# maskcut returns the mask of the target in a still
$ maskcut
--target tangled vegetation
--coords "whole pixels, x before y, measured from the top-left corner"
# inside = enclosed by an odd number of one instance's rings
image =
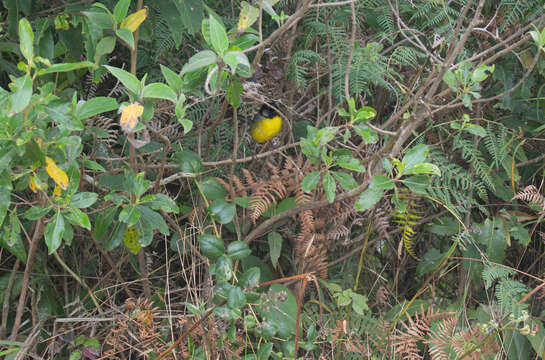
[[[80,1],[4,0],[1,6],[0,55],[0,355],[7,359],[486,359],[533,359],[545,357],[545,275],[543,222],[545,215],[543,135],[545,131],[545,4],[539,0],[249,0],[245,1],[191,0],[128,0]],[[252,118],[265,119],[277,115],[274,133],[255,136]]]

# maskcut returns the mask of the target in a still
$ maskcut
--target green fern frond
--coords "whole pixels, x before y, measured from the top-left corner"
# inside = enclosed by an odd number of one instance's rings
[[[420,226],[419,220],[422,218],[417,200],[412,193],[405,189],[398,194],[398,199],[404,203],[403,208],[399,208],[393,212],[392,216],[395,217],[393,221],[402,232],[402,240],[407,253],[416,260],[421,261],[416,255],[413,248],[416,232],[416,227]]]

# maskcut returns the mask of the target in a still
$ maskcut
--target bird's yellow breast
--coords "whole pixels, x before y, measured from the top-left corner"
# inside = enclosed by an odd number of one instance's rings
[[[280,131],[282,126],[282,118],[278,115],[271,118],[262,118],[252,125],[250,129],[250,133],[253,139],[260,143],[261,143],[270,139],[277,135]]]

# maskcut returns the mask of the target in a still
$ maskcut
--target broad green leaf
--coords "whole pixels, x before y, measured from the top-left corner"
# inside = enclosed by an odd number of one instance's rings
[[[102,38],[96,46],[94,58],[94,62],[98,64],[102,56],[109,54],[114,50],[116,41],[115,37],[111,36],[107,36],[107,37]]]
[[[359,199],[355,202],[354,206],[357,211],[364,211],[374,206],[377,202],[381,200],[383,195],[383,191],[369,187],[360,195]]]
[[[7,213],[7,211],[10,205],[11,199],[11,193],[10,189],[6,188],[7,187],[0,186],[0,230],[3,223]]]
[[[139,208],[135,205],[125,205],[119,215],[119,221],[123,222],[131,226],[135,225],[138,221],[141,215]]]
[[[174,159],[180,166],[181,171],[190,174],[197,174],[201,172],[203,168],[202,164],[202,160],[198,154],[194,152],[189,150],[184,151],[175,153],[173,157]]]
[[[110,15],[104,12],[100,11],[84,11],[83,13],[87,18],[90,23],[99,28],[103,30],[113,30],[114,26],[113,19]]]
[[[138,243],[143,247],[149,246],[153,240],[154,230],[157,226],[153,223],[147,220],[151,217],[144,215],[145,210],[143,210],[142,215],[139,220],[135,225],[137,231],[138,237]],[[166,234],[168,234],[168,228],[164,223],[164,219],[162,226],[166,227]],[[148,208],[144,206],[139,206],[140,209],[144,208],[146,209]]]
[[[131,0],[118,0],[114,8],[114,12],[113,13],[115,21],[119,23],[126,17],[130,4]]]
[[[339,166],[348,170],[359,172],[365,172],[366,168],[359,162],[359,160],[351,156],[341,156],[336,162],[335,164]]]
[[[229,84],[227,91],[226,97],[229,102],[234,108],[238,108],[240,105],[242,101],[240,95],[242,94],[243,90],[242,84],[240,82],[237,78],[234,78]]]
[[[19,22],[19,29],[20,47],[21,53],[29,64],[34,55],[33,49],[34,35],[31,25],[26,18],[22,18]]]
[[[280,234],[276,232],[272,232],[268,234],[268,236],[269,252],[272,265],[276,269],[278,264],[278,260],[280,256],[282,247],[282,238]]]
[[[141,220],[145,220],[149,225],[152,230],[158,229],[161,234],[165,235],[169,235],[169,229],[162,215],[157,212],[150,209],[148,206],[138,205],[138,208],[141,214]]]
[[[485,80],[489,75],[487,72],[493,73],[494,69],[494,65],[490,66],[487,66],[483,64],[476,68],[472,74],[472,82],[481,82]]]
[[[134,50],[135,45],[134,40],[134,36],[132,32],[128,29],[124,28],[120,28],[115,30],[116,35],[128,45],[131,50]]]
[[[32,90],[33,84],[30,76],[27,74],[23,76],[14,80],[13,83],[16,90],[10,97],[11,101],[11,108],[10,115],[13,115],[22,111],[26,108],[29,103],[32,96]]]
[[[94,223],[93,229],[95,238],[96,241],[101,242],[107,231],[114,219],[118,209],[117,207],[111,207],[99,213]]]
[[[108,65],[104,65],[122,84],[131,92],[135,94],[139,93],[140,82],[135,76],[125,70],[114,67]]]
[[[339,184],[344,190],[351,190],[357,187],[357,183],[353,177],[352,174],[336,171],[331,171],[331,173]]]
[[[402,182],[412,191],[418,194],[424,195],[428,194],[427,190],[430,185],[430,176],[423,174],[425,175],[416,175],[403,179]]]
[[[145,203],[145,204],[150,206],[153,210],[161,210],[167,212],[179,213],[179,208],[175,202],[171,198],[164,194],[154,194],[145,196],[141,199],[141,203]]]
[[[231,258],[225,255],[221,255],[217,261],[216,263],[215,274],[218,281],[228,281],[232,278],[233,274],[233,263]]]
[[[224,62],[231,68],[231,73],[234,74],[237,69],[238,66],[242,66],[247,69],[250,69],[251,66],[247,57],[242,51],[228,51],[223,57]]]
[[[354,293],[352,295],[352,307],[355,312],[361,315],[363,315],[365,311],[369,310],[369,308],[367,304],[367,300],[366,296],[360,294]]]
[[[405,155],[402,160],[402,162],[404,165],[404,172],[406,172],[410,169],[417,164],[424,162],[427,156],[429,149],[427,145],[423,144],[419,144],[410,149]]]
[[[65,226],[64,219],[59,210],[56,214],[47,224],[44,231],[44,236],[46,244],[48,248],[48,253],[49,255],[56,251],[60,247],[63,236],[65,230]]]
[[[46,215],[52,210],[52,206],[33,206],[28,209],[24,214],[25,219],[29,220],[34,221]]]
[[[43,73],[41,72],[40,71],[40,75],[48,74],[52,73],[67,72],[80,69],[94,67],[94,63],[87,61],[81,61],[83,62],[68,63],[64,63],[54,64],[45,69]]]
[[[262,304],[256,306],[258,313],[272,323],[278,330],[278,337],[282,339],[286,339],[291,337],[295,334],[297,310],[297,302],[291,290],[283,285],[277,284],[273,284],[269,289],[266,296]]]
[[[443,81],[451,88],[451,90],[455,92],[457,88],[457,80],[454,74],[451,70],[447,70],[444,75],[443,77]]]
[[[173,103],[176,103],[177,99],[177,95],[176,95],[175,91],[165,84],[161,83],[153,83],[145,86],[143,90],[143,98],[155,98],[169,100]]]
[[[431,174],[439,176],[441,176],[441,171],[436,165],[429,163],[422,162],[424,163],[419,163],[414,165],[414,166],[409,169],[406,168],[403,172],[404,175],[419,174]]]
[[[371,182],[369,188],[379,190],[390,190],[394,188],[395,186],[395,182],[391,179],[384,175],[379,174],[374,177]]]
[[[200,245],[200,248],[203,255],[212,260],[216,260],[225,253],[225,248],[222,240],[217,237],[218,236],[207,234],[203,234],[198,236],[198,240]]]
[[[160,68],[163,75],[163,76],[170,87],[177,94],[181,92],[183,85],[183,83],[179,75],[167,67],[160,64]]]
[[[88,229],[86,230],[91,230],[91,226],[90,221],[87,214],[86,214],[77,208],[71,208],[63,212],[63,214],[69,222],[73,225],[82,227]]]
[[[240,286],[245,289],[257,286],[259,283],[261,275],[261,271],[259,267],[255,266],[248,269],[244,271],[244,272],[239,278],[239,286]]]
[[[334,201],[336,189],[336,184],[334,179],[328,171],[324,176],[322,180],[322,183],[328,200],[331,204]]]
[[[212,214],[213,218],[221,224],[226,224],[232,221],[234,217],[235,213],[235,205],[229,203],[222,199],[216,199],[210,204],[209,209],[210,213]]]
[[[234,260],[240,260],[244,258],[245,258],[251,254],[251,251],[247,243],[240,241],[233,241],[235,242],[231,242],[228,246],[227,252],[229,256],[230,257]]]
[[[75,208],[86,208],[90,206],[95,203],[98,198],[98,194],[91,192],[81,192],[73,195],[70,200],[70,206],[74,207]]]
[[[214,16],[210,15],[209,17],[210,35],[210,40],[212,48],[219,54],[223,55],[227,49],[229,45],[226,31],[224,27]]]
[[[320,179],[321,173],[320,171],[314,171],[306,175],[301,184],[301,189],[305,192],[309,193],[315,189]]]
[[[200,185],[203,192],[208,200],[224,199],[227,194],[227,192],[221,183],[215,178],[211,177],[208,177],[200,181]]]
[[[76,118],[80,121],[84,120],[98,114],[110,111],[117,110],[119,106],[115,99],[108,97],[95,97],[78,105],[76,112]]]
[[[355,122],[368,121],[376,116],[376,110],[371,107],[367,106],[364,107],[359,109],[356,113],[355,119],[354,120]]]
[[[210,50],[203,50],[192,56],[188,61],[183,67],[181,73],[182,75],[186,73],[201,69],[201,68],[206,67],[217,62],[217,58],[216,54]]]
[[[362,139],[365,143],[366,144],[375,144],[378,140],[379,139],[378,134],[375,130],[372,129],[368,126],[364,124],[359,124],[354,126],[354,129],[356,132]]]
[[[106,251],[110,251],[116,249],[122,242],[127,226],[128,225],[122,222],[118,222],[114,228],[110,236],[106,237],[104,241],[103,240],[104,248]]]
[[[231,308],[235,308],[239,309],[245,306],[246,304],[246,298],[241,288],[235,286],[230,289],[229,294],[228,292],[227,305]]]
[[[473,124],[466,125],[468,126],[463,127],[463,130],[468,132],[474,135],[481,137],[485,137],[487,133],[486,132],[486,131],[482,126]]]

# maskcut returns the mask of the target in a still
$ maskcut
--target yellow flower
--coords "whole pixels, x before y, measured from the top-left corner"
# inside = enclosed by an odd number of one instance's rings
[[[121,127],[125,132],[129,132],[133,130],[137,123],[139,118],[143,113],[144,107],[138,103],[133,103],[124,107],[123,106],[120,122]]]
[[[69,182],[67,174],[60,168],[56,164],[50,157],[46,157],[46,165],[45,169],[49,175],[59,187],[65,190],[67,189]]]

